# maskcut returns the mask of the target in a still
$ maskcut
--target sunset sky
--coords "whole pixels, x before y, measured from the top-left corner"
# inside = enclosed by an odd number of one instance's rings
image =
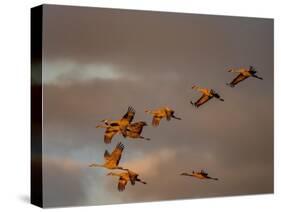
[[[153,12],[45,5],[43,13],[43,185],[44,207],[122,203],[167,200],[232,195],[241,195],[273,192],[273,19],[268,19]],[[103,130],[94,128],[103,119],[120,119],[124,114],[130,104],[136,109],[135,121],[145,121],[151,124],[151,116],[145,114],[144,110],[167,106],[171,107],[182,120],[162,121],[157,129],[147,125],[143,131],[143,136],[151,138],[151,141],[128,140],[119,135],[113,138],[112,143],[106,146],[103,141]],[[120,165],[131,169],[139,174],[148,184],[127,185],[125,192],[118,192],[117,186],[118,179],[105,175],[111,170],[87,167],[91,162],[102,163],[105,149],[112,151],[120,140],[125,146]],[[226,71],[230,68],[247,67],[252,64],[264,80],[249,78],[233,89],[225,85],[237,75]],[[200,98],[200,94],[190,88],[194,85],[212,88],[220,94],[225,101],[212,100],[198,109],[194,108],[189,102]],[[211,176],[218,177],[220,181],[202,181],[178,175],[182,172],[188,172],[205,169]]]

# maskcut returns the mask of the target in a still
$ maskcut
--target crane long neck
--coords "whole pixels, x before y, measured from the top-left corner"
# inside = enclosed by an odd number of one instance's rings
[[[146,182],[138,178],[135,180],[143,184],[148,184]]]
[[[153,111],[149,110],[145,110],[146,113],[153,114]]]
[[[117,166],[116,169],[124,170],[128,170],[123,168],[124,167]]]
[[[172,115],[172,118],[179,120],[181,120],[181,118],[177,117],[174,115]]]
[[[98,164],[92,163],[94,164],[89,165],[89,167],[104,167],[104,165],[102,164]]]
[[[210,177],[209,179],[216,180],[218,180],[218,178],[214,178]]]
[[[183,175],[190,176],[195,176],[193,174],[185,173],[181,174]]]
[[[117,173],[111,172],[110,175],[115,176],[116,176],[120,177],[121,175]]]
[[[109,126],[105,125],[97,125],[96,128],[107,128]]]
[[[201,89],[199,86],[194,86],[191,88],[197,90]]]

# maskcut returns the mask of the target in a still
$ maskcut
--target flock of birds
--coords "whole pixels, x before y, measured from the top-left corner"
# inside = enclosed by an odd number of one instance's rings
[[[109,120],[107,119],[100,121],[104,124],[95,126],[98,128],[105,128],[104,139],[105,144],[110,144],[113,137],[118,134],[122,134],[124,138],[141,139],[146,140],[150,140],[150,138],[143,137],[142,134],[143,127],[149,125],[143,121],[136,122],[132,122],[136,113],[133,107],[130,106],[125,115],[121,119],[117,120]],[[102,164],[98,164],[94,163],[89,166],[92,167],[101,167],[113,170],[116,169],[122,170],[124,172],[111,172],[106,175],[109,176],[115,176],[119,177],[118,186],[118,191],[123,191],[129,181],[133,186],[137,182],[144,184],[146,184],[146,182],[140,179],[138,174],[129,169],[118,166],[124,149],[124,145],[120,142],[119,142],[110,154],[106,149],[104,153],[104,158],[105,162]],[[152,121],[152,126],[156,127],[159,126],[161,120],[165,117],[168,122],[172,119],[182,120],[174,114],[176,112],[168,107],[163,107],[155,110],[146,110],[145,112],[153,116]],[[228,71],[231,72],[238,73],[237,77],[233,79],[230,83],[226,84],[231,87],[235,87],[239,83],[247,78],[252,77],[262,80],[262,78],[256,75],[257,71],[251,66],[249,68],[231,69]],[[201,88],[197,86],[192,86],[192,88],[202,93],[202,96],[195,102],[189,102],[194,106],[198,108],[213,98],[216,98],[221,101],[224,101],[219,94],[212,89]],[[199,179],[203,179],[218,180],[218,178],[214,178],[209,176],[204,170],[194,172],[196,171],[192,171],[192,173],[181,173],[182,176],[188,176],[193,177]]]

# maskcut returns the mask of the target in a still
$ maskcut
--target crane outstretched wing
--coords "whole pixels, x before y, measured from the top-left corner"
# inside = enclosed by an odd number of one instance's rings
[[[210,96],[204,94],[193,104],[197,107],[199,107],[209,101],[211,98]]]
[[[112,152],[110,156],[110,160],[115,161],[116,163],[116,165],[118,165],[121,158],[124,147],[124,146],[120,141],[116,146],[116,147],[113,152]]]
[[[118,189],[120,192],[124,190],[126,186],[127,182],[127,180],[122,177],[120,177],[119,180],[118,185]]]
[[[133,107],[131,106],[129,106],[127,111],[126,114],[121,118],[123,119],[127,119],[129,123],[131,123],[134,117],[135,113],[135,111]]]
[[[152,126],[158,126],[159,125],[162,118],[163,117],[157,116],[153,116],[152,122]]]
[[[246,76],[240,73],[237,77],[232,80],[229,85],[233,87],[237,84],[248,78],[248,76]]]

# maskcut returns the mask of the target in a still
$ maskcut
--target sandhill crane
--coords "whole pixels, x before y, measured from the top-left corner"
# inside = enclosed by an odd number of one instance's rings
[[[100,121],[102,122],[106,125],[97,125],[96,128],[106,128],[106,130],[104,136],[104,142],[108,144],[109,142],[110,144],[113,137],[113,136],[126,130],[126,128],[132,121],[134,117],[135,113],[135,111],[133,107],[129,106],[127,111],[125,115],[122,118],[122,119],[114,121],[108,120],[107,119]]]
[[[108,173],[107,176],[115,176],[119,177],[118,185],[118,189],[119,191],[123,191],[124,190],[126,186],[128,181],[132,182],[131,183],[131,185],[135,185],[135,183],[136,181],[144,184],[148,184],[137,177],[139,176],[139,175],[135,173],[128,169],[123,169],[127,171],[125,172],[118,173],[112,172]]]
[[[199,107],[214,97],[220,100],[220,101],[224,101],[225,100],[221,98],[219,94],[214,91],[213,89],[201,88],[197,86],[193,85],[195,86],[192,86],[192,89],[194,89],[202,93],[202,95],[194,104],[191,100],[190,103],[193,105],[198,108]]]
[[[262,80],[264,79],[256,75],[257,71],[252,67],[254,66],[251,66],[248,68],[233,69],[228,70],[228,72],[239,73],[237,77],[233,79],[230,83],[226,83],[231,87],[235,87],[235,85],[236,85],[242,81],[250,77],[252,77]]]
[[[204,171],[202,169],[200,172],[196,172],[192,171],[192,174],[186,173],[182,173],[181,175],[194,177],[198,179],[202,179],[200,180],[205,179],[218,180],[218,178],[213,178],[207,175],[209,174]]]
[[[172,117],[173,118],[179,120],[181,120],[181,118],[177,117],[173,114],[176,112],[168,107],[162,107],[164,108],[160,108],[155,110],[145,110],[145,112],[150,114],[153,115],[152,123],[152,127],[153,126],[155,127],[159,125],[162,118],[166,118],[167,121],[170,121]]]
[[[146,138],[142,136],[141,135],[142,131],[144,126],[147,126],[147,123],[142,121],[138,122],[132,123],[127,126],[126,130],[122,132],[123,135],[126,139],[126,137],[133,138],[138,138],[148,140],[150,140],[150,138]]]
[[[98,164],[92,163],[94,164],[89,165],[89,167],[103,167],[109,169],[122,169],[123,171],[123,168],[119,166],[119,162],[121,158],[124,147],[124,146],[120,141],[116,146],[113,152],[110,155],[109,152],[107,150],[104,152],[104,156],[105,162],[104,164]]]

